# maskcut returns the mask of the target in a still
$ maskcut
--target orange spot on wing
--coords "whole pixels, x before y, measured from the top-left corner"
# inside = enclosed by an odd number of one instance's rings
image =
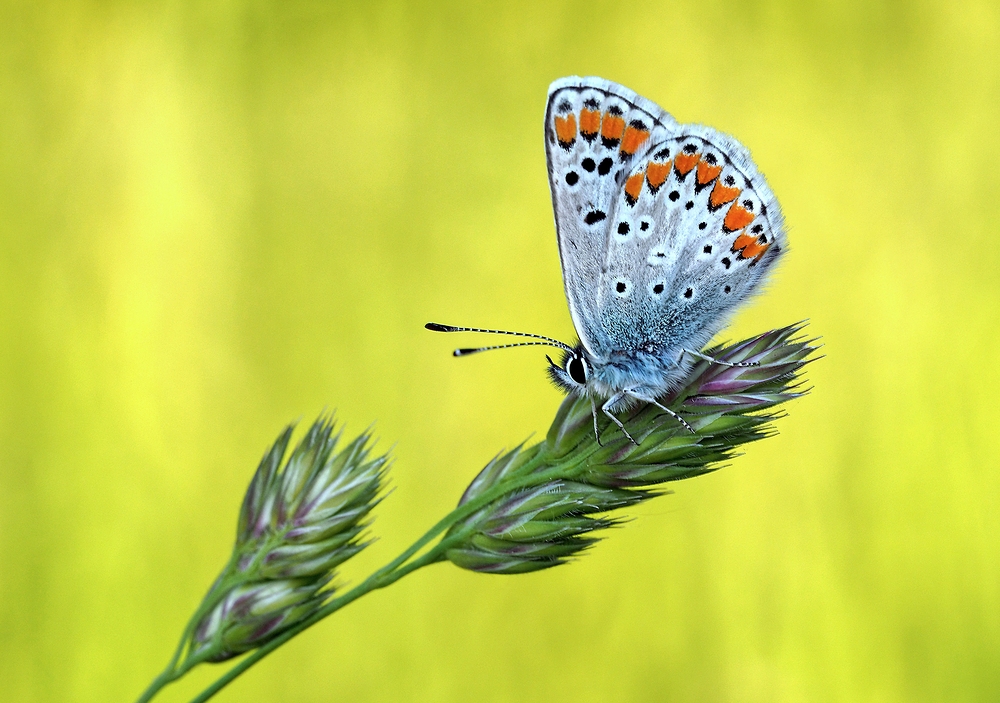
[[[756,242],[755,238],[743,232],[741,232],[734,241],[731,248],[735,252],[740,252]]]
[[[697,182],[702,185],[706,185],[718,177],[722,170],[722,165],[711,165],[702,160],[697,165]]]
[[[626,198],[629,205],[634,205],[640,195],[643,182],[645,177],[645,173],[641,171],[634,174],[627,179],[625,187]]]
[[[742,255],[745,258],[752,258],[759,260],[770,246],[770,243],[762,244],[758,240],[754,240],[754,242],[743,248]]]
[[[665,181],[669,175],[672,163],[668,161],[665,163],[650,162],[647,167],[646,176],[650,186],[654,190],[660,187]]]
[[[580,114],[580,132],[586,136],[594,136],[600,130],[600,112],[595,110],[583,109]]]
[[[735,187],[727,187],[722,185],[721,182],[716,182],[710,195],[709,201],[713,208],[717,208],[724,204],[735,200],[741,192],[739,188]]]
[[[602,123],[601,135],[603,139],[616,140],[620,139],[625,128],[625,123],[624,118],[605,112]]]
[[[674,160],[675,167],[680,175],[685,175],[693,169],[700,158],[700,154],[687,154],[683,153],[677,155]]]
[[[575,114],[570,114],[564,117],[555,116],[555,124],[558,140],[561,145],[567,146],[573,143],[576,137],[576,118]]]
[[[724,227],[729,231],[734,231],[742,229],[750,223],[755,218],[754,214],[745,209],[741,206],[737,204],[733,204],[729,209],[724,219]]]
[[[625,130],[621,145],[621,152],[630,156],[635,153],[642,144],[649,138],[650,132],[645,130],[638,129],[630,125]]]

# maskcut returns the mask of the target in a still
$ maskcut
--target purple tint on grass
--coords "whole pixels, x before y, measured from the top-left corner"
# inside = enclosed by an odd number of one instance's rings
[[[247,641],[253,642],[265,636],[279,627],[282,623],[284,619],[284,615],[278,615],[263,623],[250,634]]]
[[[685,403],[691,405],[707,407],[717,407],[721,408],[740,407],[754,407],[772,404],[777,401],[772,396],[763,396],[747,395],[710,396],[695,396],[687,399]]]
[[[753,387],[761,383],[760,379],[747,378],[742,374],[738,373],[741,369],[729,369],[737,373],[723,373],[712,379],[700,385],[698,389],[699,394],[711,394],[720,395],[738,393]]]

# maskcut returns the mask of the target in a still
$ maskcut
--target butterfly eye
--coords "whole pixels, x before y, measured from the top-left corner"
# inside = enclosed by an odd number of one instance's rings
[[[585,385],[587,381],[587,368],[586,363],[580,356],[575,356],[569,360],[566,369],[572,379],[577,383],[581,385]]]

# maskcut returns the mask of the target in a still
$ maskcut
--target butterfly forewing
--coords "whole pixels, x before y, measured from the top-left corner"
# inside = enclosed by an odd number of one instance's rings
[[[593,355],[605,356],[613,345],[600,319],[595,297],[611,243],[613,211],[634,163],[650,144],[665,141],[678,127],[672,117],[653,103],[618,85],[602,79],[570,77],[557,81],[550,86],[545,122],[545,139],[548,169],[566,294],[574,324],[582,342]]]

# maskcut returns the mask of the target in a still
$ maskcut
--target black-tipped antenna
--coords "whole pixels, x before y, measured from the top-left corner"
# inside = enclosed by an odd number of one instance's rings
[[[556,347],[572,353],[573,348],[564,342],[538,334],[531,334],[527,332],[509,332],[505,330],[486,330],[479,327],[456,327],[452,325],[443,325],[437,322],[429,322],[424,326],[432,332],[482,332],[486,334],[508,334],[514,337],[529,337],[544,340],[547,344],[539,342],[527,342],[523,344],[504,344],[497,347],[482,347],[483,352],[488,348],[502,349],[509,347],[530,346],[534,345]]]
[[[426,329],[439,332],[472,332],[507,335],[532,338],[545,341],[539,342],[531,342],[466,349],[459,349],[454,352],[454,356],[462,356],[482,351],[520,346],[551,346],[562,349],[571,353],[575,351],[569,345],[549,337],[535,334],[509,331],[446,325],[432,322],[425,325]]]
[[[453,352],[453,356],[465,356],[484,351],[499,349],[527,346],[554,346],[547,342],[522,342],[520,343],[488,346],[476,348],[463,348],[457,349]]]

